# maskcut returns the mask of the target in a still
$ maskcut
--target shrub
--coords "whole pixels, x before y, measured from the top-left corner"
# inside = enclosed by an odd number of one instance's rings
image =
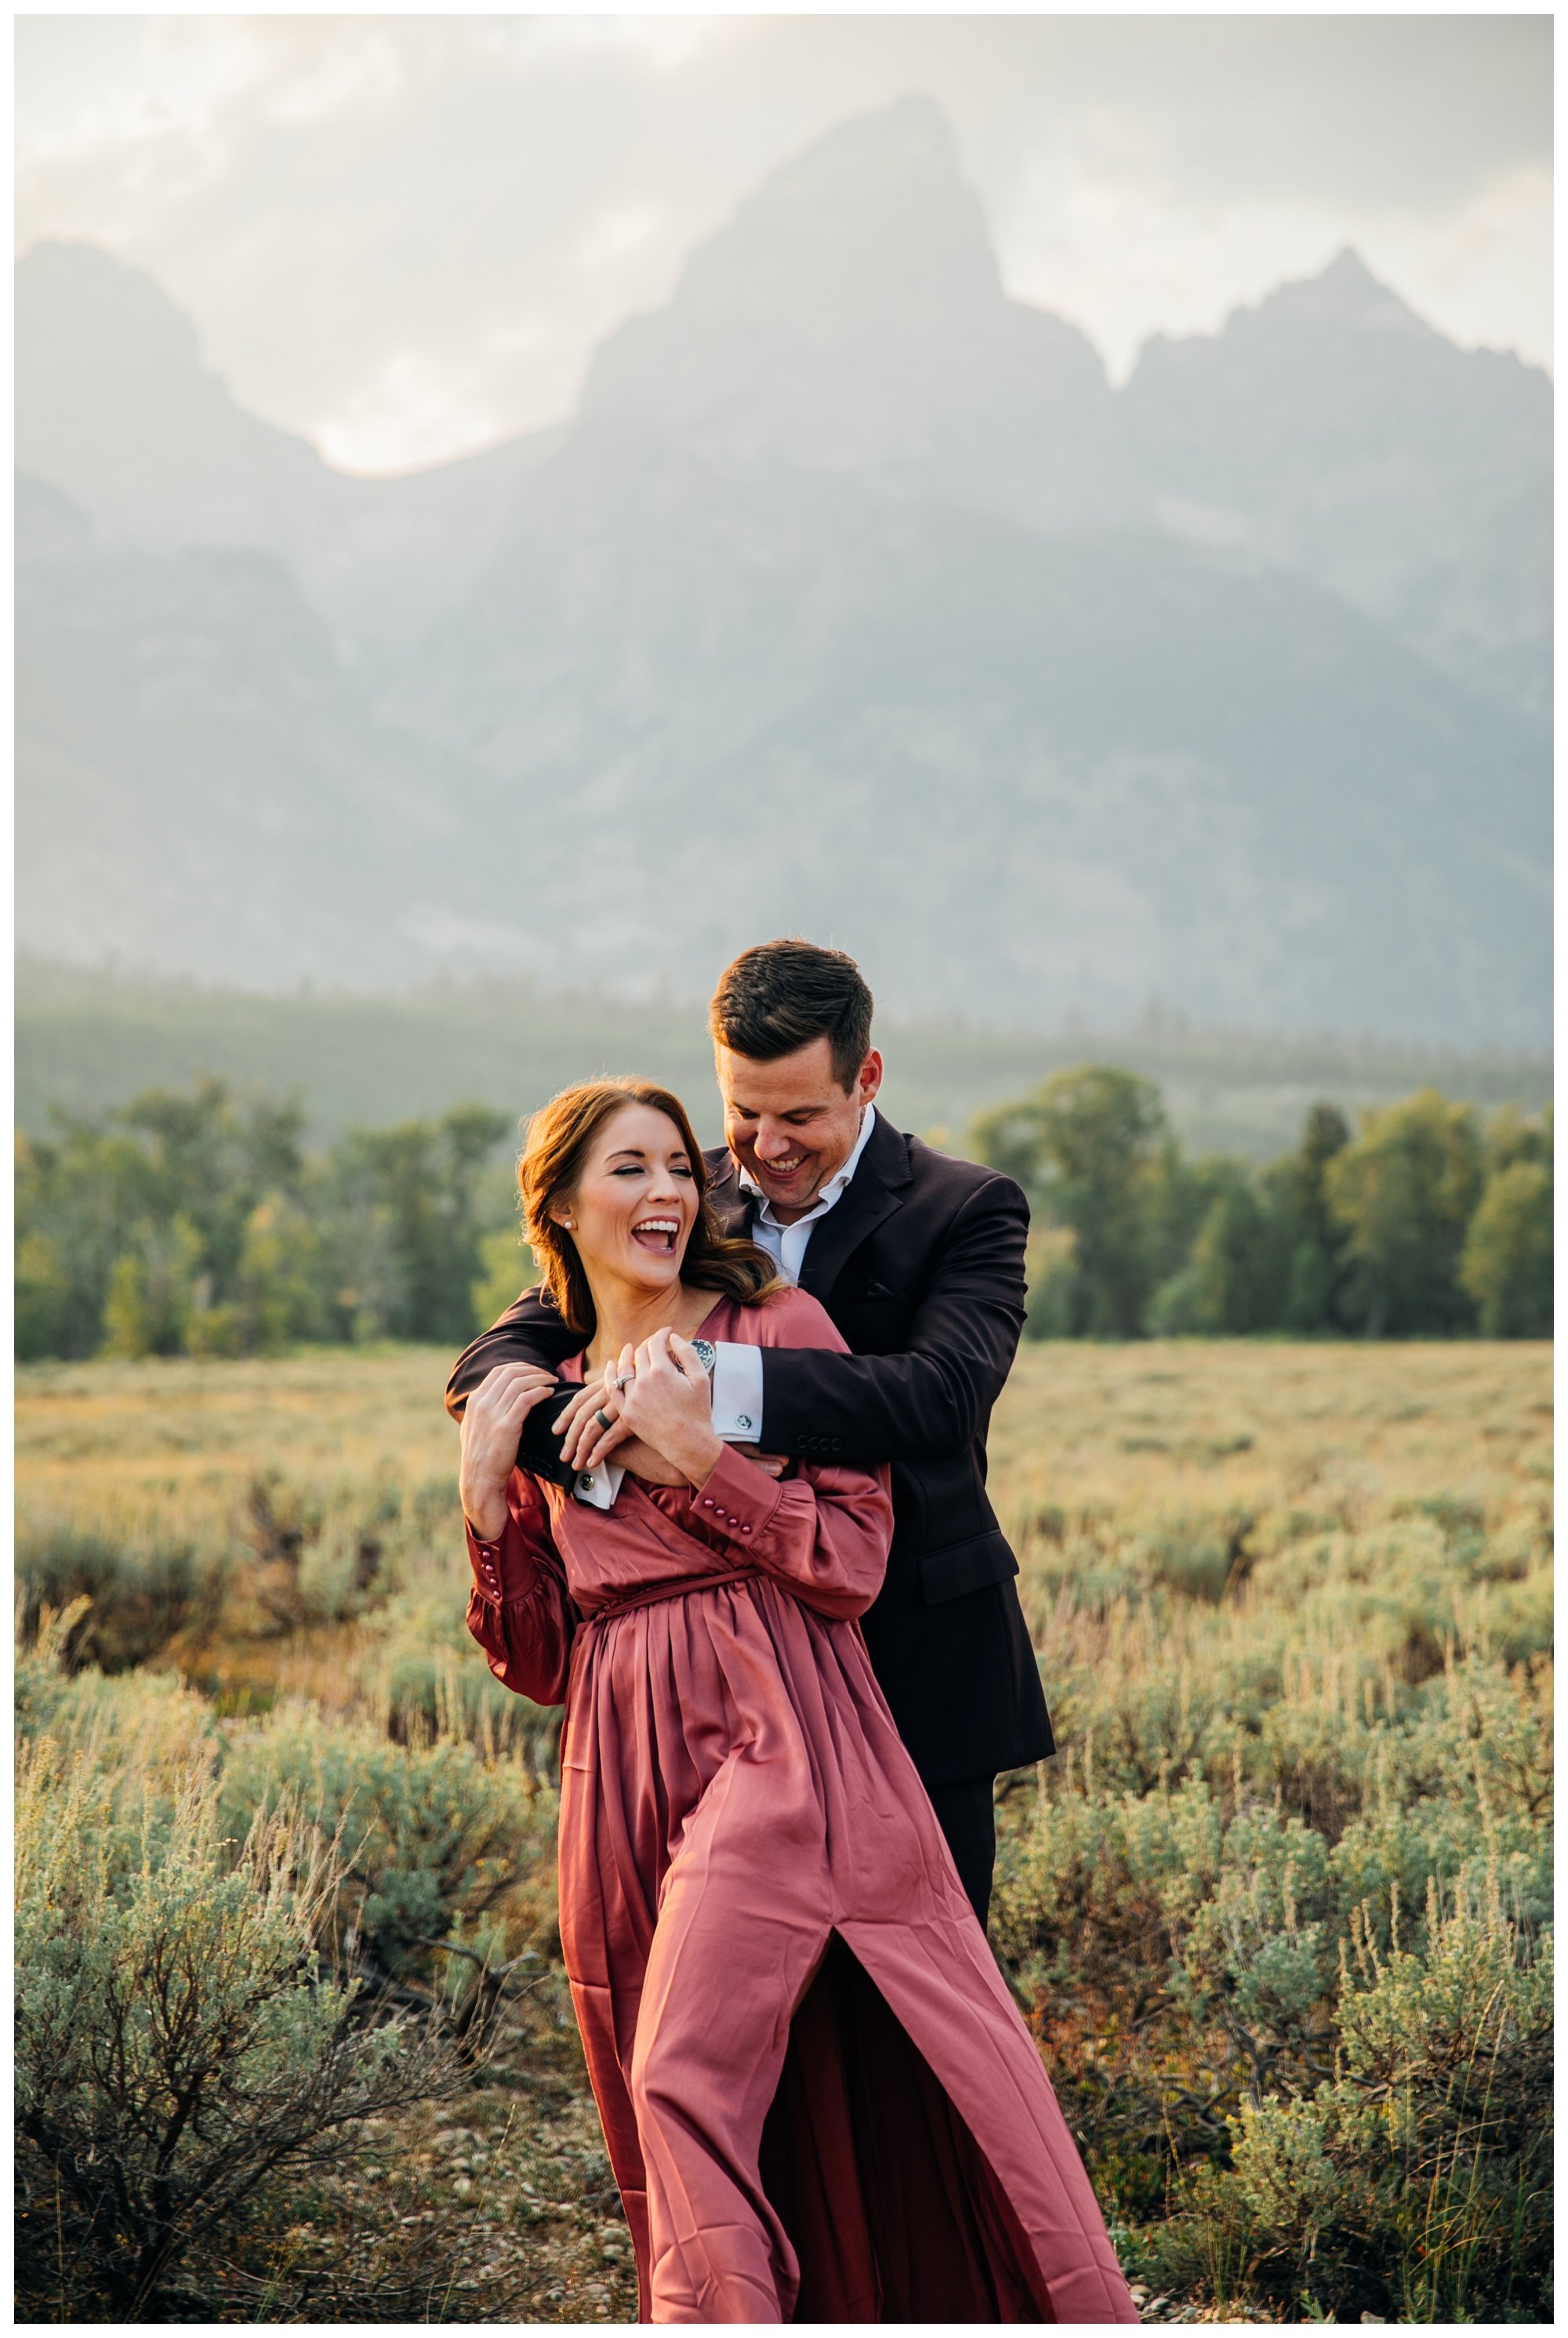
[[[554,1775],[563,1714],[561,1707],[542,1708],[503,1686],[485,1665],[475,1665],[461,1606],[455,1597],[412,1591],[396,1596],[364,1626],[364,1689],[376,1723],[385,1734],[404,1743],[426,1744],[437,1738],[466,1741],[490,1762],[506,1756],[520,1763],[525,1773],[541,1782]]]
[[[232,1728],[220,1787],[225,1826],[239,1832],[253,1811],[283,1801],[343,1848],[336,1914],[340,1937],[366,1976],[380,1983],[428,1971],[431,1950],[455,1940],[504,1952],[494,1912],[520,1886],[548,1871],[554,1840],[554,1796],[513,1758],[485,1759],[473,1745],[450,1738],[398,1745],[366,1722],[325,1724],[309,1707],[281,1707],[263,1722]]]
[[[31,1645],[18,1649],[15,1671],[14,1710],[17,1737],[25,1744],[48,1735],[67,1757],[88,1752],[125,1787],[143,1783],[153,1785],[165,1775],[216,1763],[218,1741],[210,1705],[171,1673],[133,1672],[110,1677],[92,1667],[70,1673],[64,1656],[90,1603],[82,1598],[57,1614],[45,1610]]]
[[[16,1521],[15,1564],[24,1637],[31,1639],[42,1613],[78,1603],[68,1651],[73,1664],[93,1662],[110,1671],[132,1667],[159,1652],[175,1634],[200,1619],[215,1617],[224,1596],[231,1563],[220,1524],[196,1507],[117,1490],[106,1496],[96,1488],[88,1498],[64,1505],[22,1502]]]
[[[1062,1754],[1002,1798],[992,1942],[1030,2014],[1131,2271],[1202,2312],[1259,2318],[1528,2319],[1547,2313],[1552,1755],[1549,1518],[1528,1476],[1469,1477],[1449,1433],[1434,1431],[1444,1476],[1386,1496],[1314,1463],[1288,1503],[1252,1480],[1250,1498],[1186,1504],[1196,1439],[1118,1436],[1102,1433],[1109,1457],[1154,1450],[1165,1484],[1141,1513],[1074,1488],[1059,1465],[1051,1505],[1033,1504],[1019,1520]],[[1142,1391],[1161,1375],[1141,1371],[1138,1420],[1163,1428]]]
[[[1034,2023],[1130,2271],[1182,2294],[1176,2319],[1550,2314],[1539,2175],[1551,2118],[1544,2078],[1553,1775],[1549,1360],[1531,1349],[1253,1347],[1028,1347],[995,1423],[992,1493],[1017,1550],[1062,1754],[1002,1786],[993,1941]],[[521,2149],[527,2185],[506,2204],[416,2107],[362,2146],[346,2125],[336,2165],[281,2171],[186,2250],[153,2310],[201,2320],[586,2319],[618,2310],[593,2234],[607,2205],[564,2137],[599,2143],[553,1940],[550,1766],[556,1718],[499,1689],[463,1629],[467,1586],[436,1358],[420,1354],[230,1369],[94,1366],[36,1375],[24,1429],[31,1538],[51,1498],[78,1534],[189,1543],[228,1568],[212,1662],[304,1700],[239,1724],[168,1676],[83,1666],[81,1609],[48,1616],[16,1673],[22,1733],[93,1760],[117,1781],[114,1891],[167,1863],[178,1774],[218,1777],[219,1835],[243,1840],[261,1803],[316,1819],[350,1867],[313,1938],[318,1974],[360,1980],[352,2019],[440,2006],[473,2085],[458,2117]],[[54,2168],[25,2141],[19,2164],[34,2310],[90,2316],[111,2304],[60,2275]],[[477,2054],[498,1960],[524,1952],[513,1973],[504,2070]],[[124,1465],[169,1438],[169,1476],[127,1491]],[[272,1637],[229,1647],[251,1604]],[[263,1579],[302,1628],[265,1623]],[[348,1582],[374,1548],[374,1582]]]
[[[146,1661],[180,1637],[183,1653],[220,1633],[238,1639],[274,1638],[299,1627],[359,1616],[388,1601],[401,1578],[418,1572],[433,1542],[461,1540],[452,1478],[408,1484],[384,1466],[357,1478],[294,1477],[270,1464],[228,1482],[126,1488],[87,1471],[46,1501],[24,1499],[18,1515],[16,1553],[24,1636],[30,1637],[41,1611],[85,1597],[70,1645],[71,1660],[116,1671]]]
[[[1549,2307],[1552,2257],[1552,1964],[1550,1938],[1535,1938],[1508,1920],[1493,1877],[1470,1879],[1445,1914],[1434,1884],[1419,1944],[1380,1954],[1369,1926],[1353,1926],[1349,1953],[1342,1953],[1337,2010],[1341,2040],[1338,2073],[1308,2094],[1245,2103],[1231,2122],[1232,2176],[1225,2182],[1210,2166],[1179,2186],[1171,2222],[1150,2235],[1145,2257],[1155,2278],[1206,2277],[1219,2302],[1244,2294],[1289,2318],[1453,2322],[1534,2320]]]
[[[74,2312],[125,2321],[177,2317],[181,2259],[207,2233],[241,2221],[269,2181],[325,2166],[340,2158],[351,2123],[438,2091],[453,2083],[447,2049],[397,2020],[368,2028],[358,2017],[357,1990],[324,1966],[319,1940],[343,1877],[335,1849],[283,1807],[255,1815],[238,1850],[222,1839],[211,1761],[195,1761],[136,1791],[91,1748],[69,1754],[46,1736],[23,1752],[16,1834],[17,2103],[23,2208],[18,2295],[40,2314],[69,2285]]]

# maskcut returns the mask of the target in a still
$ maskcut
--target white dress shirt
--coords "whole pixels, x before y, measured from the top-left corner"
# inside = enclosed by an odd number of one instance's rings
[[[787,1226],[775,1217],[771,1204],[754,1178],[742,1169],[739,1181],[743,1191],[761,1196],[750,1230],[750,1238],[770,1253],[787,1281],[799,1283],[806,1252],[816,1226],[838,1203],[852,1181],[876,1124],[875,1106],[869,1104],[864,1109],[856,1144],[839,1171],[824,1184],[814,1208]],[[757,1442],[761,1439],[763,1403],[762,1351],[755,1345],[718,1342],[712,1381],[712,1414],[715,1431],[725,1441]]]
[[[866,1105],[855,1146],[840,1169],[825,1184],[813,1208],[789,1225],[778,1220],[760,1185],[743,1169],[738,1179],[742,1191],[760,1197],[750,1237],[773,1257],[786,1281],[799,1284],[813,1230],[838,1202],[853,1179],[876,1123],[875,1106]],[[710,1395],[713,1428],[722,1441],[759,1444],[762,1430],[763,1398],[762,1351],[752,1344],[716,1342]],[[579,1474],[574,1491],[577,1498],[602,1509],[612,1507],[625,1472],[622,1466],[609,1459],[593,1471]]]

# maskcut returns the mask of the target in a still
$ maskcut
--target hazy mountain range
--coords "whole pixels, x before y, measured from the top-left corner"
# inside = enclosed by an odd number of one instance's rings
[[[299,1095],[312,1144],[334,1141],[353,1125],[380,1127],[478,1100],[505,1115],[512,1143],[518,1122],[572,1079],[635,1069],[681,1095],[705,1143],[723,1137],[701,1003],[626,1000],[601,989],[543,988],[522,976],[439,977],[394,995],[318,988],[270,996],[169,976],[108,974],[20,953],[15,966],[15,1099],[18,1127],[46,1137],[55,1106],[92,1117],[152,1087],[182,1087],[199,1075],[217,1075],[241,1091]],[[1329,1099],[1350,1117],[1431,1085],[1488,1113],[1505,1104],[1534,1115],[1553,1096],[1551,1056],[1433,1048],[1367,1038],[1196,1030],[1162,1016],[1118,1031],[1072,1028],[1049,1034],[877,1017],[888,1076],[882,1097],[897,1127],[928,1133],[947,1150],[963,1150],[972,1117],[1083,1061],[1122,1066],[1152,1080],[1186,1148],[1269,1160],[1295,1145],[1310,1105]]]
[[[1549,1022],[1551,384],[1517,359],[1452,346],[1345,253],[1315,282],[1285,287],[1212,338],[1152,342],[1121,392],[1072,326],[1009,300],[939,113],[917,99],[844,126],[769,181],[691,261],[669,306],[623,326],[598,351],[573,423],[406,480],[358,481],[240,408],[202,365],[193,329],[148,279],[88,246],[41,245],[17,269],[19,935],[34,949],[279,987],[305,976],[370,986],[482,964],[624,988],[701,994],[735,947],[790,928],[853,948],[890,1007],[1025,1027],[1125,1019],[1151,1003],[1231,1026],[1367,1028],[1458,1044],[1542,1045]]]

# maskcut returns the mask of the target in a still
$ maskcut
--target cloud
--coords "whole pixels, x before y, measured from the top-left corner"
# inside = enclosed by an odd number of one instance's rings
[[[328,461],[343,468],[368,473],[395,473],[483,449],[505,435],[506,419],[493,398],[497,368],[482,361],[445,361],[425,350],[412,348],[395,350],[340,403],[338,409],[318,431],[318,444]]]
[[[990,221],[1009,289],[1079,321],[1121,370],[1150,330],[1212,329],[1232,305],[1318,266],[1348,240],[1446,330],[1545,356],[1550,336],[1550,21],[1536,17],[299,17],[18,20],[18,226],[22,244],[53,233],[96,241],[146,267],[197,319],[210,359],[247,405],[360,468],[404,467],[569,412],[593,345],[624,316],[666,300],[688,253],[772,167],[846,115],[924,89],[944,107]]]

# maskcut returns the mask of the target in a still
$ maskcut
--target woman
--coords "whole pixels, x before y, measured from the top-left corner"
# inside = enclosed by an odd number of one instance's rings
[[[712,1431],[702,1342],[844,1346],[816,1301],[779,1283],[764,1252],[720,1233],[704,1203],[704,1164],[681,1105],[659,1087],[620,1080],[571,1089],[534,1118],[519,1174],[528,1234],[552,1298],[585,1343],[567,1378],[602,1376],[633,1433],[626,1474],[607,1510],[514,1466],[524,1423],[556,1384],[533,1366],[498,1366],[470,1399],[463,1428],[461,1486],[475,1583],[467,1620],[499,1679],[539,1703],[565,1701],[560,1826],[560,1932],[592,2081],[636,2249],[642,2318],[658,2322],[1137,2320],[1082,2165],[871,1671],[857,1620],[880,1587],[892,1528],[886,1470],[762,1463],[720,1443]]]

